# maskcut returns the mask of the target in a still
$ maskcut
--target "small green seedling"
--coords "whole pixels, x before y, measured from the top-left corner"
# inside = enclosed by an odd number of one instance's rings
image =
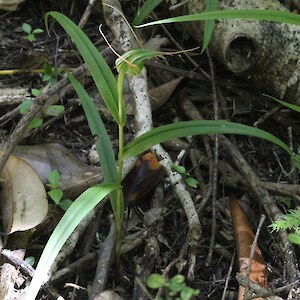
[[[25,98],[21,104],[20,104],[19,108],[20,114],[24,115],[28,111],[30,106],[32,105],[32,101],[34,101],[30,98]],[[32,129],[37,128],[42,125],[43,121],[43,119],[38,117],[34,117],[31,121],[28,126],[28,128]]]
[[[58,171],[57,170],[53,170],[49,175],[48,178],[48,182],[50,182],[46,185],[50,188],[50,191],[48,193],[49,197],[62,209],[66,211],[72,203],[72,201],[68,199],[63,199],[63,192],[60,188],[60,175]]]
[[[197,188],[199,181],[192,177],[190,175],[186,170],[186,168],[184,166],[173,164],[172,167],[175,171],[181,175],[183,175],[182,176],[184,180],[187,185],[193,188]]]
[[[44,74],[42,78],[42,81],[47,82],[51,86],[55,85],[57,82],[57,81],[56,77],[62,73],[63,69],[58,67],[54,67],[47,63],[45,63],[44,66]]]
[[[29,42],[33,42],[36,41],[36,34],[39,34],[45,32],[42,29],[38,28],[37,28],[33,30],[31,25],[25,22],[22,24],[22,28],[25,33],[27,33],[26,38]]]
[[[175,276],[168,280],[163,277],[162,275],[158,274],[152,274],[148,277],[147,281],[147,285],[149,288],[156,289],[162,288],[164,292],[164,298],[160,297],[157,297],[156,300],[164,300],[162,299],[169,300],[175,299],[178,300],[188,300],[192,298],[193,296],[197,296],[200,292],[200,291],[187,286],[185,282],[185,278],[184,276],[179,274]]]
[[[43,114],[46,116],[50,116],[54,117],[58,115],[64,111],[64,106],[62,105],[50,105],[43,110]],[[31,98],[25,98],[19,107],[20,114],[22,115],[26,114],[30,107],[33,103],[33,99]],[[28,128],[32,129],[37,128],[43,124],[43,119],[39,117],[34,117],[30,123],[29,122]],[[35,89],[31,89],[31,91],[32,95],[36,97],[40,95],[41,94],[41,90]]]

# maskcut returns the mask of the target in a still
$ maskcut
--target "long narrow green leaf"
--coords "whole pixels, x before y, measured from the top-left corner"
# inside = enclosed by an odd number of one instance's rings
[[[212,20],[206,20],[205,23],[203,39],[203,43],[201,53],[203,53],[206,49],[207,48],[211,38],[213,32],[214,24],[215,26],[215,21],[214,19]],[[217,10],[217,6],[218,0],[206,0],[206,11],[209,12],[215,11]]]
[[[98,140],[96,145],[104,177],[106,182],[117,182],[118,175],[115,157],[112,145],[110,139],[103,122],[97,110],[96,106],[85,90],[72,74],[68,74],[68,77],[80,99],[83,108],[92,134],[97,136]]]
[[[47,275],[56,257],[68,238],[84,217],[106,196],[111,192],[117,188],[115,185],[109,184],[102,184],[95,186],[88,189],[83,193],[73,202],[56,227],[49,239],[42,254],[33,277],[26,296],[26,300],[34,300],[47,277]]]
[[[194,14],[175,17],[157,21],[150,22],[142,25],[136,26],[138,28],[155,25],[172,23],[179,22],[187,22],[203,20],[224,19],[238,19],[259,20],[272,21],[276,22],[287,23],[296,25],[300,25],[300,15],[292,13],[282,11],[266,10],[225,10],[221,11],[217,11]]]
[[[206,120],[201,120],[199,121],[185,121],[161,126],[150,131],[144,134],[130,142],[124,147],[124,155],[123,159],[140,154],[141,153],[155,145],[165,141],[177,138],[194,135],[213,134],[235,134],[244,135],[261,138],[276,144],[281,147],[292,156],[292,152],[286,144],[273,135],[260,129],[245,125],[221,120],[216,121]]]
[[[279,103],[284,106],[288,107],[288,108],[297,112],[300,113],[300,106],[292,104],[282,100],[280,100],[271,96],[264,94],[262,95],[265,96]]]
[[[46,26],[48,27],[48,19],[50,15],[59,22],[59,23],[69,35],[72,39],[79,51],[87,65],[96,85],[104,100],[113,117],[117,122],[119,121],[118,110],[118,104],[117,83],[112,72],[107,64],[97,49],[83,31],[74,23],[67,17],[61,13],[52,11],[47,13],[45,17]]]
[[[132,23],[134,24],[132,25],[137,25],[141,23],[154,9],[157,6],[163,1],[161,0],[146,0],[146,1],[141,8],[139,14],[135,16],[135,17]]]
[[[117,165],[111,141],[105,127],[103,122],[97,110],[97,108],[85,90],[72,74],[68,74],[68,77],[80,99],[83,108],[92,134],[97,136],[96,148],[98,153],[101,165],[104,178],[106,182],[110,182],[115,183],[118,181],[118,176]],[[114,191],[109,194],[112,208],[115,216],[117,212],[117,198],[116,191]]]

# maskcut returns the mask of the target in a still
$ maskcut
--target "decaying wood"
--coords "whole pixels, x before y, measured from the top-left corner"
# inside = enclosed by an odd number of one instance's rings
[[[260,92],[270,94],[277,97],[300,103],[300,26],[274,22],[234,19],[236,20],[217,20],[210,44],[210,50],[229,70],[236,74],[241,75],[250,80],[256,85]],[[285,7],[277,1],[272,0],[262,1],[254,0],[248,1],[240,0],[228,1],[229,0],[218,1],[218,9],[222,10],[229,9],[260,9],[286,11]],[[186,25],[191,36],[202,44],[204,22],[193,22]],[[204,10],[204,0],[191,0],[186,4],[187,14],[199,13]]]

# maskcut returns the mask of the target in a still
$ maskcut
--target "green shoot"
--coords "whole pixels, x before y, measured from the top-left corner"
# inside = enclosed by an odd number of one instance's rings
[[[60,175],[58,171],[57,170],[53,170],[49,175],[48,177],[48,181],[49,183],[47,185],[50,189],[51,190],[47,193],[49,196],[55,203],[57,205],[62,209],[66,211],[70,206],[70,205],[74,202],[69,199],[63,199],[63,192],[60,188],[60,183],[61,185],[60,179]]]
[[[198,180],[197,180],[190,175],[186,170],[184,166],[173,164],[172,167],[175,171],[182,175],[182,176],[184,180],[187,185],[193,188],[197,188],[198,184],[199,184]]]
[[[42,29],[38,28],[33,30],[31,25],[25,22],[22,25],[22,29],[27,35],[26,34],[26,38],[29,42],[33,42],[36,41],[36,34],[39,34],[45,32]]]
[[[161,298],[156,298],[156,300],[163,299],[169,300],[174,299],[183,300],[187,300],[192,299],[194,295],[195,296],[199,295],[200,291],[187,286],[185,282],[185,278],[184,276],[179,274],[175,276],[168,280],[163,277],[162,275],[153,273],[149,276],[147,280],[147,286],[152,289],[163,289],[164,294],[165,298],[159,297]]]

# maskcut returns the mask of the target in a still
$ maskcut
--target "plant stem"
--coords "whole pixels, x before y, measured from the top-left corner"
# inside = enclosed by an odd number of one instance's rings
[[[123,97],[123,89],[125,74],[120,72],[118,80],[118,98],[119,120],[118,126],[119,132],[119,142],[118,165],[118,183],[120,187],[122,180],[123,164],[123,159],[124,137],[124,125],[126,121],[126,117],[125,108]],[[124,207],[123,192],[121,186],[117,191],[116,216],[115,214],[116,226],[116,270],[119,271],[120,261],[120,253],[122,237],[122,223],[124,212]]]

